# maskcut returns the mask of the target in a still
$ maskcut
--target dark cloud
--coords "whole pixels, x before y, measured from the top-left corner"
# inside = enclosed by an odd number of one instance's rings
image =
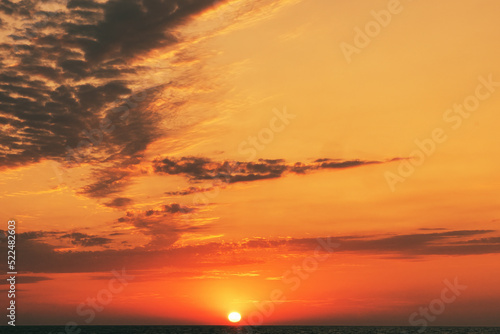
[[[158,210],[151,209],[144,212],[145,215],[148,216],[156,215],[160,215],[164,216],[169,213],[171,214],[184,213],[190,213],[195,211],[195,209],[190,207],[180,205],[180,204],[175,203],[168,205],[164,205]]]
[[[359,238],[354,236],[333,238],[337,242],[342,246],[336,251],[347,252],[363,252],[379,254],[386,254],[391,253],[397,256],[406,257],[413,257],[427,255],[462,255],[500,253],[500,242],[494,238],[487,242],[482,243],[482,245],[469,245],[474,239],[461,240],[457,241],[460,238],[476,237],[474,236],[496,232],[493,230],[460,230],[456,231],[429,233],[422,233],[390,236],[384,237]],[[312,243],[317,243],[317,239],[300,239],[290,241],[290,243],[307,247]]]
[[[131,205],[133,202],[133,200],[129,198],[117,197],[119,198],[115,198],[111,201],[103,204],[109,207],[118,208],[122,208]]]
[[[354,167],[364,165],[378,163],[380,162],[368,161],[352,160],[354,161],[350,161],[334,162],[335,161],[328,162],[324,162],[320,164],[320,168],[327,169],[338,169]]]
[[[94,235],[90,235],[82,233],[76,232],[72,233],[71,233],[63,235],[59,238],[66,238],[70,239],[72,244],[77,245],[84,246],[82,247],[102,246],[111,243],[112,239],[101,237]]]
[[[33,239],[38,239],[46,236],[49,235],[50,232],[37,231],[33,231],[29,232],[26,232],[18,234],[18,237],[21,238],[28,240]]]
[[[469,240],[464,242],[457,242],[454,244],[481,244],[485,245],[490,244],[500,244],[500,237],[491,237],[489,238],[485,238]]]
[[[176,202],[171,204],[163,205],[155,209],[151,209],[142,211],[127,212],[126,216],[120,218],[116,221],[119,226],[126,225],[133,227],[138,231],[145,235],[150,237],[150,242],[143,247],[157,249],[165,248],[171,246],[181,238],[182,234],[190,232],[190,233],[199,232],[207,229],[208,225],[200,226],[190,224],[190,221],[183,215],[189,215],[197,211],[196,208],[181,205]]]
[[[175,204],[165,205],[163,207],[163,211],[166,212],[175,214],[176,213],[189,213],[195,211],[195,209],[194,208],[180,205],[181,204],[173,203]]]
[[[6,1],[0,3],[0,11],[14,22],[22,22],[9,28],[8,37],[0,42],[0,124],[7,125],[7,130],[0,135],[0,168],[9,168],[38,162],[44,159],[82,163],[116,160],[122,161],[133,156],[138,156],[153,141],[161,135],[158,127],[161,117],[148,108],[149,103],[154,99],[160,87],[140,88],[133,96],[130,87],[137,79],[130,79],[130,75],[153,69],[131,66],[131,58],[179,41],[173,32],[198,14],[216,4],[216,0],[112,0],[105,2],[88,0],[48,1],[59,4],[49,11],[41,8],[44,1]]]
[[[282,159],[261,159],[257,162],[248,162],[226,161],[219,162],[206,158],[198,157],[166,158],[158,158],[154,160],[153,164],[155,172],[162,174],[177,175],[182,175],[193,181],[202,180],[212,180],[227,183],[233,183],[278,178],[289,172],[291,173],[302,174],[310,171],[324,169],[343,169],[366,165],[383,163],[383,161],[369,161],[355,160],[343,161],[328,159],[319,159],[311,163],[303,163],[299,162],[292,164],[287,163]]]
[[[198,193],[211,191],[215,189],[214,187],[196,187],[192,186],[183,190],[175,191],[165,192],[166,195],[177,196],[183,196],[195,193]]]
[[[128,58],[143,52],[178,42],[172,33],[174,28],[187,22],[192,16],[201,12],[219,1],[215,0],[174,0],[170,1],[156,0],[110,0],[104,6],[104,20],[98,23],[94,37],[96,43],[89,43],[84,49],[88,60],[92,62],[98,62],[108,58],[123,57]]]
[[[68,0],[67,8],[70,9],[78,8],[85,9],[98,9],[103,8],[103,5],[99,3],[92,0],[70,0],[69,2]]]
[[[121,170],[114,168],[110,168],[108,169],[100,169],[97,173],[93,175],[94,182],[86,186],[81,189],[80,193],[86,195],[90,197],[98,198],[102,198],[117,193],[121,191],[128,185],[128,181],[131,175],[130,171],[126,170]]]
[[[314,249],[320,244],[318,240],[323,240],[323,244],[328,244],[327,241],[340,245],[340,247],[335,248],[335,252],[359,252],[379,255],[392,254],[396,257],[413,257],[427,255],[463,255],[496,253],[500,253],[500,238],[496,237],[475,239],[462,239],[495,232],[494,230],[460,230],[438,233],[423,233],[388,236],[344,236],[325,238],[306,238],[284,239],[271,240],[263,238],[257,238],[243,242],[242,247],[259,248],[274,248],[283,246],[287,246],[297,250],[304,251]],[[472,246],[470,244],[481,244]]]
[[[65,234],[63,232],[51,231],[28,231],[30,232],[26,232],[16,233],[16,237],[19,239],[24,240],[35,240],[45,238],[50,238],[55,237],[61,234]],[[0,230],[0,235],[6,236],[8,232],[4,230]]]

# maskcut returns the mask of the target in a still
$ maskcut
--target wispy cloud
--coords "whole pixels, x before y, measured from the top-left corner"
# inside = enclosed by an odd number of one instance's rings
[[[163,205],[155,209],[151,209],[143,211],[130,211],[124,216],[118,219],[115,225],[123,228],[123,226],[133,227],[137,231],[147,236],[151,239],[144,247],[150,249],[162,249],[167,248],[173,245],[180,239],[183,234],[190,233],[198,233],[207,229],[207,225],[194,224],[189,220],[179,218],[185,214],[189,214],[195,212],[197,208],[180,205],[176,203]]]

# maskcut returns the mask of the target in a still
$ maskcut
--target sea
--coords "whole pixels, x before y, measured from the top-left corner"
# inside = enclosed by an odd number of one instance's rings
[[[414,333],[423,334],[494,334],[500,334],[500,327],[429,327],[425,328],[419,327],[391,327],[369,326],[250,326],[246,327],[232,326],[83,326],[67,329],[63,326],[20,326],[12,327],[0,326],[0,333],[46,334],[161,334],[310,334],[410,334]]]

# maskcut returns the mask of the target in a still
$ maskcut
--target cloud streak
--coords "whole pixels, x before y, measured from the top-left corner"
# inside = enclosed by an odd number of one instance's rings
[[[273,250],[277,252],[306,254],[315,250],[318,245],[318,238],[273,239],[257,238],[235,242],[216,242],[187,246],[173,246],[173,239],[168,245],[166,239],[157,239],[152,241],[149,247],[138,247],[131,249],[108,249],[92,251],[63,252],[55,250],[54,246],[33,238],[25,238],[20,235],[18,247],[24,256],[18,260],[23,270],[39,273],[80,272],[91,272],[106,271],[122,266],[132,269],[157,269],[165,266],[203,268],[218,268],[228,266],[253,263],[262,263],[265,258],[247,256],[251,250]],[[481,236],[497,232],[493,230],[457,230],[444,232],[407,234],[387,236],[331,236],[330,240],[341,245],[334,252],[339,253],[359,253],[382,257],[412,258],[439,255],[451,255],[455,256],[489,254],[500,254],[500,240],[497,236],[486,238]],[[173,212],[178,213],[177,206],[169,205],[150,215],[143,213],[134,215],[130,214],[122,222],[136,226],[145,233],[156,233],[169,235],[173,232],[178,233],[200,229],[195,227],[167,225],[158,229],[160,222],[159,217],[165,218]],[[82,240],[90,236],[75,233],[67,235],[74,240]],[[157,241],[164,245],[159,248]],[[42,257],[45,261],[38,261]],[[94,261],[97,257],[101,261]]]
[[[208,180],[215,180],[227,183],[247,182],[251,181],[280,178],[287,173],[304,174],[313,171],[331,169],[343,169],[382,163],[386,161],[341,160],[329,159],[318,159],[311,163],[304,163],[300,162],[292,163],[287,163],[282,159],[261,159],[257,162],[219,161],[214,161],[208,158],[200,157],[184,157],[178,158],[167,157],[154,159],[153,165],[154,171],[159,174],[178,175],[184,176],[191,181]],[[196,191],[195,187],[180,193],[188,194]]]

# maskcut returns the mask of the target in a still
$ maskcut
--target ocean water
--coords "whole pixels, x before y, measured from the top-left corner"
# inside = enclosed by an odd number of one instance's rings
[[[401,334],[405,333],[442,334],[500,334],[500,327],[428,327],[424,329],[417,327],[390,327],[368,326],[351,326],[347,327],[341,326],[255,326],[249,327],[227,326],[81,326],[72,330],[66,331],[65,326],[21,326],[11,327],[1,326],[0,333],[46,334],[161,334],[296,334],[377,334]]]

